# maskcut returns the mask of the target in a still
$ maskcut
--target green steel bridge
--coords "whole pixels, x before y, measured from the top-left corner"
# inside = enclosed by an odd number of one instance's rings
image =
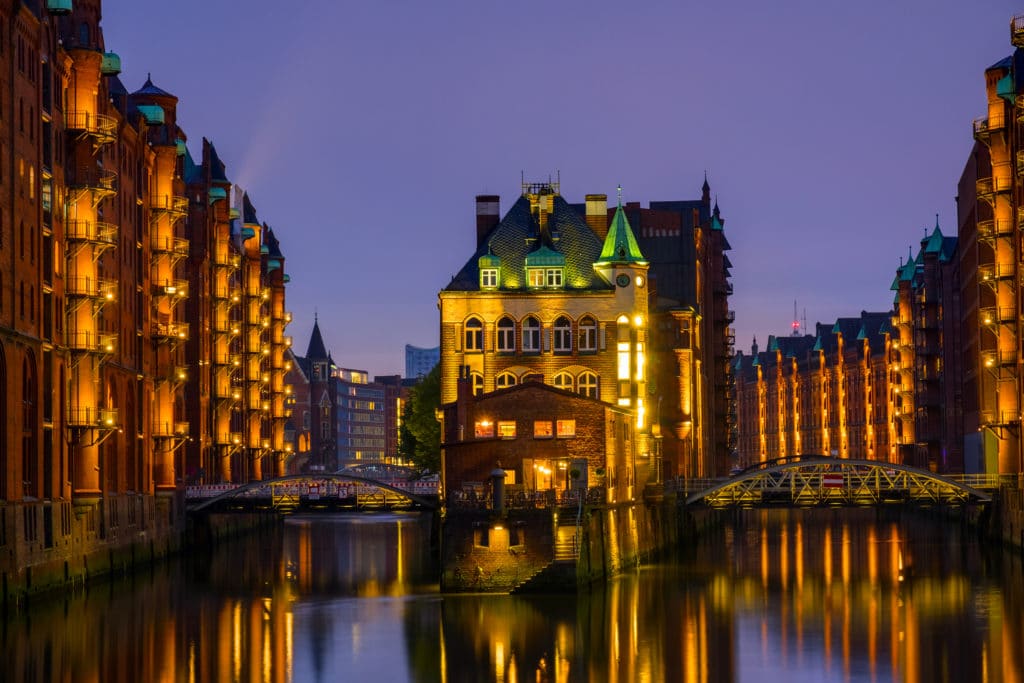
[[[875,461],[842,459],[815,455],[801,455],[761,462],[725,479],[684,481],[676,490],[685,495],[686,505],[703,505],[715,508],[740,507],[803,507],[876,506],[895,504],[960,506],[992,502],[991,492],[1004,483],[1000,477],[962,475],[957,477],[946,476],[906,465]]]

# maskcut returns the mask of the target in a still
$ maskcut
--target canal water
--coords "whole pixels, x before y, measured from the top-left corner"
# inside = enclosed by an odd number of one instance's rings
[[[1024,579],[1019,555],[984,550],[961,524],[894,511],[816,510],[723,512],[723,525],[695,545],[577,596],[439,595],[430,553],[428,520],[415,514],[297,516],[275,529],[131,577],[92,587],[65,600],[40,601],[0,623],[0,681],[352,681],[378,683],[409,681],[469,682],[488,681],[752,681],[756,683],[838,681],[1024,681]]]

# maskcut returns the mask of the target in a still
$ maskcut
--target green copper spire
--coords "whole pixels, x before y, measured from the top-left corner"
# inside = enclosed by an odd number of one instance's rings
[[[600,255],[597,264],[622,263],[637,263],[645,266],[647,262],[640,250],[622,207],[621,198],[610,226]]]

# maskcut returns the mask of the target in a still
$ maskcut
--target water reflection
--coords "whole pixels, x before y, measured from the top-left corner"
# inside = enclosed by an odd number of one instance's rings
[[[150,681],[552,681],[970,681],[1024,682],[1024,605],[1020,556],[982,553],[966,530],[954,523],[866,511],[728,512],[726,525],[693,548],[579,596],[438,596],[429,552],[430,528],[416,515],[311,517],[294,519],[282,528],[125,582],[92,589],[63,603],[47,603],[2,624],[3,680]]]

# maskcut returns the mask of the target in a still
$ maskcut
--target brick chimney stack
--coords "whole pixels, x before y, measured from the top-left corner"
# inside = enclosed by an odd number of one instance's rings
[[[489,234],[500,223],[500,213],[499,208],[500,196],[496,195],[476,195],[476,212],[477,244],[478,248],[484,244]]]
[[[588,194],[585,196],[586,208],[586,221],[597,236],[602,240],[606,238],[608,227],[607,198],[607,194]]]

